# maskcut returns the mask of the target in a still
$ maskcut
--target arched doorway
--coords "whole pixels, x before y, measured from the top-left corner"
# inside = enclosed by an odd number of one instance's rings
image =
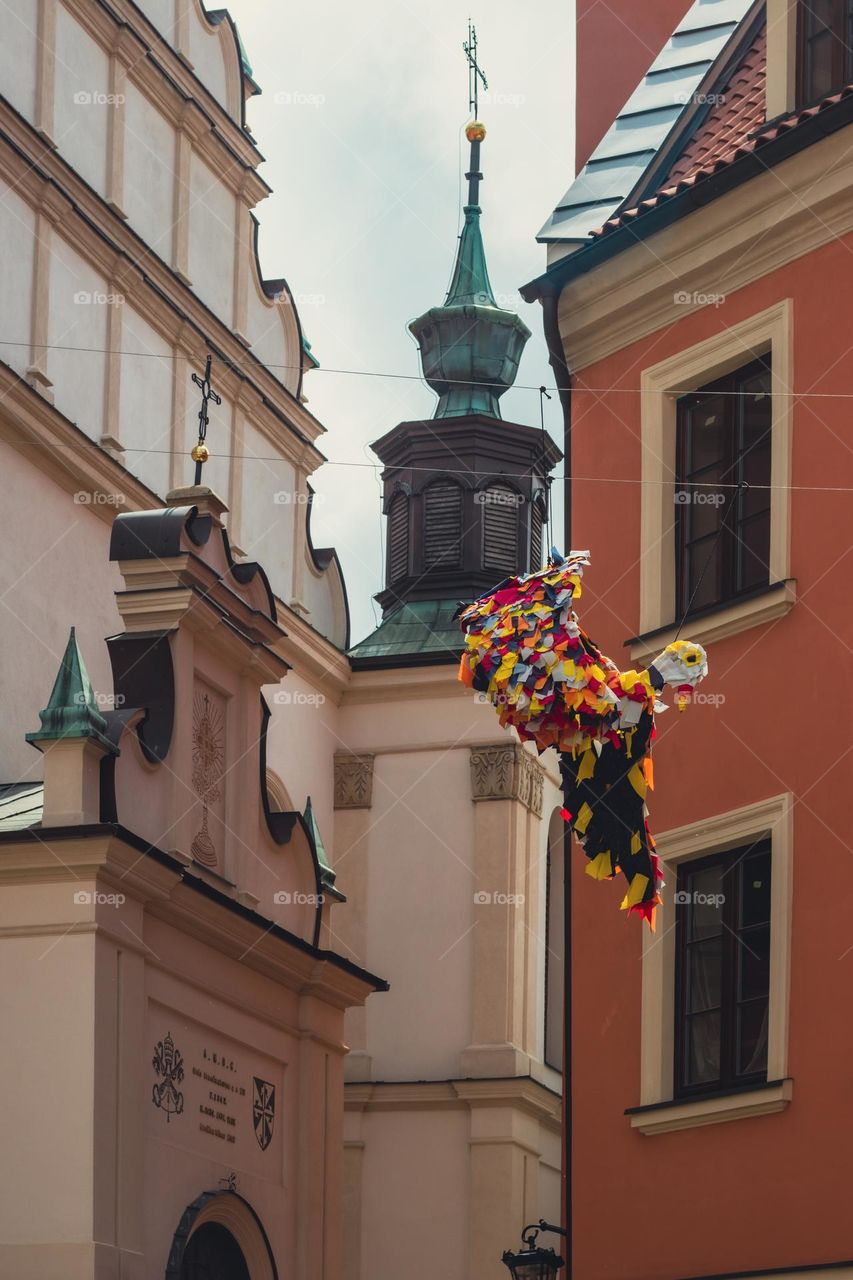
[[[243,1197],[231,1190],[204,1192],[185,1209],[172,1240],[164,1280],[277,1280],[277,1272],[267,1236],[256,1213]]]
[[[180,1280],[252,1280],[243,1253],[233,1236],[227,1228],[216,1222],[207,1222],[193,1233],[188,1242],[181,1265]]]

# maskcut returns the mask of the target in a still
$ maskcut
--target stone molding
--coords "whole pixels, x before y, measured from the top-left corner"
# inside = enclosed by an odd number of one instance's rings
[[[517,743],[477,746],[470,747],[471,790],[473,801],[517,799],[538,818],[542,815],[545,771],[538,760]]]
[[[363,754],[339,753],[335,755],[334,768],[334,809],[369,809],[372,805],[372,796],[374,761],[374,754]]]

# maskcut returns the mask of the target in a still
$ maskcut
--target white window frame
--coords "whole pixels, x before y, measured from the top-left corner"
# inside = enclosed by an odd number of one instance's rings
[[[668,831],[657,837],[657,852],[662,862],[666,884],[656,933],[645,932],[642,965],[642,1005],[640,1107],[630,1114],[631,1127],[649,1135],[779,1111],[792,1099],[792,1082],[787,1078],[789,1014],[793,842],[792,833],[793,795],[785,793]],[[768,837],[771,844],[771,930],[767,1086],[713,1097],[674,1101],[675,976],[677,964],[674,897],[678,866]]]
[[[771,517],[769,565],[770,590],[733,602],[690,624],[689,638],[705,645],[785,615],[795,603],[795,584],[790,581],[790,504],[793,356],[793,303],[787,299],[641,372],[641,487],[640,636],[631,643],[631,662],[640,663],[657,653],[676,636],[675,505],[677,400],[766,354],[771,354]]]

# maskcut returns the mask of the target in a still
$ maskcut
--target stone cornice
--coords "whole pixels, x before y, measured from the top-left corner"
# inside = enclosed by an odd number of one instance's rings
[[[168,343],[182,348],[202,364],[210,346],[224,364],[217,374],[219,390],[232,400],[242,397],[247,416],[289,461],[310,473],[325,460],[315,443],[326,429],[290,391],[237,339],[230,328],[206,307],[189,286],[133,232],[55,151],[45,145],[32,128],[6,104],[0,102],[0,164],[17,193],[34,208],[43,210],[61,227],[76,249],[109,281],[124,280],[129,301]]]
[[[319,633],[303,618],[291,608],[277,601],[278,622],[288,634],[274,646],[276,652],[287,661],[294,671],[335,703],[340,703],[351,677],[350,666],[345,654]]]
[[[345,706],[396,701],[403,697],[409,700],[415,699],[460,698],[465,692],[457,678],[456,663],[422,667],[404,667],[365,669],[354,671],[343,700]]]
[[[570,282],[561,291],[558,321],[569,367],[575,373],[702,308],[702,297],[726,295],[853,230],[853,207],[848,196],[853,183],[853,159],[848,128],[836,132],[649,237]],[[678,295],[700,298],[698,302],[676,302]]]
[[[388,1082],[345,1082],[345,1110],[350,1111],[452,1110],[469,1110],[476,1107],[513,1107],[527,1112],[556,1132],[560,1130],[562,1106],[560,1097],[530,1077],[508,1077],[484,1080],[414,1081]]]

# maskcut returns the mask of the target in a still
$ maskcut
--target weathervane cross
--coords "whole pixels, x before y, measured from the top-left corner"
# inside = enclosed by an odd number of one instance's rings
[[[476,29],[469,19],[468,30],[468,41],[463,42],[463,49],[467,58],[469,74],[469,107],[472,112],[474,120],[478,119],[478,81],[482,83],[483,89],[488,89],[488,82],[478,62],[477,55],[477,38]]]
[[[221,397],[213,391],[211,384],[211,372],[212,358],[209,353],[206,360],[205,372],[203,378],[194,372],[191,379],[202,391],[202,401],[198,416],[199,427],[198,442],[191,452],[191,456],[195,463],[195,470],[194,485],[201,485],[203,463],[209,459],[209,451],[205,442],[209,422],[208,411],[209,401],[220,406],[222,402]]]

